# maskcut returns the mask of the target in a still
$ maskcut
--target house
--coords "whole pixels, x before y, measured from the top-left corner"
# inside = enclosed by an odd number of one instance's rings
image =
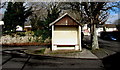
[[[81,48],[81,26],[78,21],[77,21],[72,17],[68,14],[66,13],[60,17],[54,21],[55,22],[50,23],[50,25],[52,28],[52,51],[55,50],[81,50],[79,51],[83,50]]]
[[[97,35],[100,36],[100,33],[103,32],[104,30],[105,29],[106,32],[118,31],[115,24],[104,24],[104,25],[99,25],[99,27],[97,28]],[[105,28],[103,29],[103,28]]]
[[[88,27],[88,24],[85,24],[82,28],[82,30],[85,36],[89,36],[90,34],[90,27]],[[103,30],[103,26],[99,25],[100,26],[96,28],[97,37],[98,36],[100,36],[100,32],[104,31]]]
[[[23,31],[23,28],[21,26],[17,25],[16,27],[16,31]],[[0,21],[0,26],[4,26],[4,22],[2,21]]]
[[[104,27],[106,32],[118,31],[115,24],[105,24],[103,25],[98,25],[97,29],[96,27],[97,36],[100,36],[100,33],[104,31],[104,29],[103,29]],[[82,28],[82,30],[85,36],[86,35],[90,35],[90,29],[87,25],[86,23]]]
[[[4,22],[2,21],[0,21],[0,33],[1,35],[3,24],[4,26]]]
[[[97,36],[101,37],[100,36],[100,33],[104,31],[103,27],[105,26],[103,25],[98,25],[96,29]]]
[[[24,30],[22,26],[17,25],[16,27],[16,31],[31,31],[32,27],[31,25],[28,26],[24,26]]]
[[[0,21],[0,26],[4,25],[4,22],[2,21]]]
[[[24,31],[31,31],[32,30],[32,26],[30,25],[26,25],[28,26],[24,26]]]
[[[18,25],[16,27],[16,31],[23,31],[23,30],[22,26]]]
[[[83,34],[86,36],[90,35],[90,27],[89,29],[88,24],[84,24],[84,26],[82,28]]]
[[[104,24],[104,25],[106,32],[111,31],[118,31],[115,24]]]

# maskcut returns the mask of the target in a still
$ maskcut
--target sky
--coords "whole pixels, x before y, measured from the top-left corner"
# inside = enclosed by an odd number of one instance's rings
[[[120,19],[120,7],[119,9],[117,8],[113,8],[117,11],[116,12],[112,10],[109,10],[110,15],[109,15],[108,19],[105,24],[112,24],[116,21],[114,20]],[[3,8],[0,9],[0,14],[4,14],[5,9]]]
[[[108,20],[107,19],[106,24],[114,24],[115,21],[120,18],[118,13],[114,14],[110,14]]]
[[[114,24],[114,22],[118,19],[120,19],[120,8],[118,9],[119,8],[115,8],[116,11],[110,10],[109,12],[110,14],[107,21],[106,20],[106,24]]]

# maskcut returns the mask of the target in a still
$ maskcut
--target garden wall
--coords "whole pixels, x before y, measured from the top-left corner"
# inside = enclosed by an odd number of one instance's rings
[[[43,41],[41,35],[40,37],[32,36],[20,36],[18,35],[14,36],[8,35],[4,35],[6,36],[1,36],[0,39],[0,44],[6,44],[19,43],[36,43],[34,42],[43,43],[50,43],[50,38],[48,38],[44,40]]]

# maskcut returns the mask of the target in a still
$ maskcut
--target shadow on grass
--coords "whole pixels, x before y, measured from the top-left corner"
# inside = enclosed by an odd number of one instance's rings
[[[116,53],[116,54],[111,55],[102,59],[103,64],[105,69],[108,70],[120,70],[120,53]]]

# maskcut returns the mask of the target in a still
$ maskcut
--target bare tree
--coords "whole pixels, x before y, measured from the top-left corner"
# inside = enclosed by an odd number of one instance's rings
[[[96,29],[97,25],[102,24],[104,24],[108,18],[109,13],[108,10],[111,9],[115,9],[112,7],[118,7],[119,2],[108,2],[110,3],[106,2],[79,2],[81,3],[77,2],[73,2],[73,4],[71,1],[70,3],[66,3],[67,5],[67,9],[70,9],[75,10],[81,13],[78,15],[81,16],[80,21],[79,19],[80,23],[85,24],[89,24],[90,25],[91,33],[91,45],[92,49],[99,49],[98,40],[96,33]],[[66,5],[65,6],[66,8]]]

